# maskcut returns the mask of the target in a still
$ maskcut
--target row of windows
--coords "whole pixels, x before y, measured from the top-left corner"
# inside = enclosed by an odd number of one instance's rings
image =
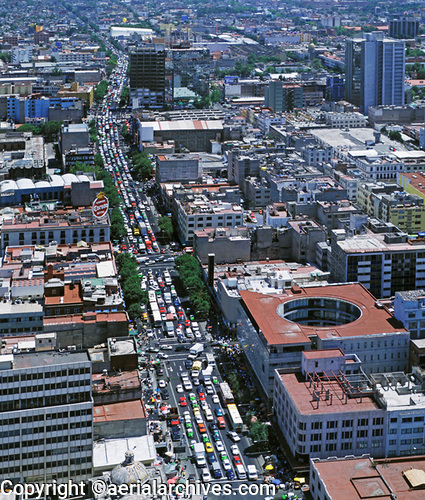
[[[39,397],[31,397],[25,398],[21,394],[21,398],[12,400],[10,398],[6,401],[0,402],[0,412],[19,410],[38,408],[49,406],[56,406],[75,403],[86,402],[90,401],[91,396],[90,391],[81,391],[77,393],[66,394],[62,393],[58,395]]]
[[[43,372],[23,373],[10,376],[0,376],[0,384],[15,383],[21,381],[23,382],[28,381],[46,379],[52,378],[56,379],[60,377],[70,377],[76,375],[82,375],[91,373],[90,367],[81,367],[79,368],[68,368],[68,370],[64,369],[48,372],[49,371]]]
[[[46,420],[47,421],[61,419],[66,419],[74,417],[88,416],[92,415],[92,411],[91,407],[86,409],[66,411],[45,414],[41,413],[37,415],[34,414],[22,417],[22,419],[18,418],[0,418],[0,426],[8,426],[19,425],[22,421],[22,424],[29,423],[38,422]]]

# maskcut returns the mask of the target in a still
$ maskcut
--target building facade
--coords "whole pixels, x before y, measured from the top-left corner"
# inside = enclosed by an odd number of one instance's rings
[[[358,106],[363,114],[367,114],[369,106],[386,105],[404,105],[405,41],[385,38],[383,33],[378,32],[364,33],[363,38],[346,39],[346,100]]]
[[[0,473],[1,477],[17,481],[51,481],[55,478],[58,482],[86,480],[92,476],[93,449],[93,405],[91,383],[91,364],[87,352],[57,352],[49,351],[17,354],[5,354],[0,356],[0,434],[2,438],[2,445],[0,451]]]
[[[135,95],[138,101],[137,107],[152,109],[163,109],[165,104],[165,50],[163,45],[158,44],[148,45],[138,47],[130,53],[130,92]]]
[[[393,370],[408,370],[409,332],[399,325],[391,324],[392,316],[361,284],[347,284],[312,287],[301,287],[295,286],[281,294],[267,295],[250,291],[239,291],[242,300],[239,302],[237,335],[246,356],[265,396],[269,399],[273,392],[274,371],[281,368],[290,371],[300,370],[302,352],[320,349],[341,349],[348,354],[356,354],[362,363],[363,370],[367,373]]]

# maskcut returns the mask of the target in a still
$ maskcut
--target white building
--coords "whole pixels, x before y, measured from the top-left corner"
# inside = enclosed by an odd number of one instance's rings
[[[20,46],[12,47],[11,50],[11,61],[13,64],[17,64],[26,63],[32,61],[33,55],[33,46],[29,45],[25,46]]]
[[[327,147],[319,147],[316,145],[309,145],[301,149],[302,158],[306,161],[306,165],[316,167],[323,163],[328,163],[332,160],[333,156],[333,148],[329,146]]]
[[[39,245],[43,245],[55,242],[59,244],[66,244],[77,243],[83,240],[88,243],[96,243],[110,240],[110,227],[109,218],[99,219],[95,219],[89,208],[84,211],[70,211],[62,215],[49,216],[43,213],[40,215],[34,215],[26,213],[8,218],[4,218],[0,223],[1,231],[0,240],[2,253],[8,246]],[[6,190],[6,186],[2,185],[0,191]],[[6,182],[16,184],[13,180]],[[67,173],[64,177],[69,176],[73,175]]]
[[[243,211],[240,205],[216,201],[211,201],[204,195],[196,195],[193,201],[176,200],[178,231],[182,242],[193,242],[194,231],[199,231],[205,228],[230,227],[243,226]]]
[[[394,308],[394,316],[410,331],[411,339],[416,339],[425,338],[425,289],[419,289],[395,293]]]
[[[302,352],[318,349],[341,349],[348,354],[356,354],[361,361],[365,373],[408,370],[409,332],[394,322],[391,313],[378,302],[361,284],[352,283],[321,286],[301,287],[295,285],[281,294],[267,295],[246,290],[238,290],[241,298],[238,308],[237,336],[255,375],[266,397],[271,397],[273,389],[274,370],[282,368],[296,372],[301,366]]]
[[[18,303],[7,301],[0,302],[0,336],[4,337],[22,335],[31,335],[37,333],[43,332],[43,324],[44,310],[42,305],[38,303],[23,302],[18,299]],[[41,284],[42,294],[43,296],[44,289],[43,285]]]
[[[302,460],[313,458],[341,457],[369,453],[375,457],[423,454],[424,446],[425,396],[422,389],[423,377],[414,373],[409,378],[404,372],[393,372],[365,375],[358,360],[355,355],[346,356],[341,350],[302,353],[302,374],[286,373],[282,370],[275,370],[274,409],[279,425],[294,456]]]
[[[355,112],[351,113],[347,113],[327,112],[325,116],[326,125],[332,128],[350,128],[367,127],[367,117],[359,113]]]
[[[87,352],[57,352],[49,351],[17,354],[5,354],[0,356],[0,434],[2,444],[0,448],[0,477],[27,482],[33,481],[48,482],[55,478],[58,482],[86,480],[92,477],[93,447],[92,431],[93,405],[91,389],[91,363]]]
[[[384,224],[377,220],[370,220],[369,224],[373,231],[368,230],[362,234],[349,236],[344,229],[337,229],[332,231],[331,242],[331,257],[330,266],[334,279],[339,282],[360,282],[377,298],[394,296],[395,292],[425,288],[425,243],[422,238],[410,239],[407,234],[399,232],[396,227],[391,224]]]

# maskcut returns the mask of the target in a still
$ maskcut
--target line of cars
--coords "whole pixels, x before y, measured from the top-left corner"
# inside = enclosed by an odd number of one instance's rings
[[[102,104],[102,113],[97,119],[97,126],[99,141],[99,150],[105,165],[106,170],[110,173],[123,203],[119,208],[123,217],[127,235],[128,245],[124,242],[121,246],[121,251],[127,251],[135,254],[154,253],[160,250],[146,212],[150,210],[149,203],[140,199],[144,189],[139,183],[134,181],[131,172],[131,164],[128,157],[123,153],[120,146],[119,123],[110,108],[118,103],[126,77],[121,76],[127,64],[126,59],[119,59],[118,68],[111,77],[110,86]]]

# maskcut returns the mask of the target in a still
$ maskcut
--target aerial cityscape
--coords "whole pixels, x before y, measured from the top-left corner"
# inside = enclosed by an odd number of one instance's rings
[[[158,2],[135,0],[0,0],[0,500],[202,500],[249,499],[362,500],[423,500],[425,489],[425,3],[369,0]]]

